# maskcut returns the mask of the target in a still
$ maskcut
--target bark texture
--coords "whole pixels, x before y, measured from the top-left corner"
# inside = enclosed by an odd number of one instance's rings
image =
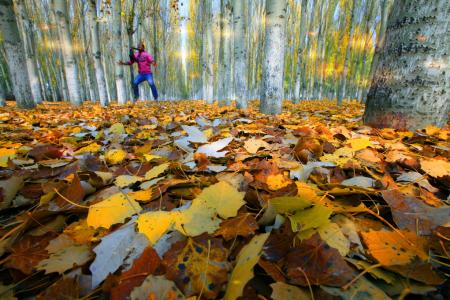
[[[123,67],[117,64],[117,62],[123,60],[122,53],[123,46],[122,29],[122,0],[114,0],[114,5],[113,16],[114,24],[113,28],[114,34],[114,39],[116,44],[115,55],[115,81],[117,97],[118,104],[126,104],[126,89],[124,77],[124,72]]]
[[[389,16],[384,46],[377,55],[379,55],[379,64],[375,67],[375,73],[368,96],[364,120],[366,124],[377,127],[407,128],[413,130],[431,124],[441,127],[447,123],[450,106],[450,36],[449,32],[450,18],[450,0],[400,0],[395,2],[391,15]]]
[[[245,28],[246,24],[245,19],[245,7],[247,1],[238,0],[234,0],[234,14],[233,18],[234,22],[234,57],[235,61],[234,70],[234,76],[235,88],[237,107],[243,109],[247,108],[248,103],[247,86],[247,54],[246,41]]]
[[[78,64],[75,59],[73,52],[73,50],[68,18],[69,12],[66,0],[53,0],[55,16],[57,23],[59,33],[59,37],[61,45],[64,64],[64,70],[65,76],[68,92],[68,97],[70,98],[70,102],[74,105],[81,105],[82,101],[81,96],[81,88],[78,75]]]
[[[27,69],[26,61],[24,60],[25,54],[23,44],[19,32],[17,23],[14,12],[12,0],[0,0],[0,28],[3,38],[3,46],[5,51],[9,74],[12,85],[12,90],[18,106],[24,108],[31,108],[35,106],[32,96],[31,86],[30,88],[28,73],[23,71]]]
[[[284,96],[283,81],[284,69],[285,43],[286,35],[285,37],[286,4],[286,0],[266,0],[266,22],[265,51],[263,66],[261,102],[260,112],[267,114],[277,114],[281,113],[283,96]]]

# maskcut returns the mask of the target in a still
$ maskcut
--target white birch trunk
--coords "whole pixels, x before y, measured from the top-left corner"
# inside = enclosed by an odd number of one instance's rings
[[[115,45],[114,53],[115,73],[115,81],[117,97],[118,104],[125,104],[127,99],[126,94],[126,90],[124,78],[124,73],[123,66],[118,65],[117,62],[123,60],[122,53],[123,49],[122,28],[122,0],[114,0],[113,19],[113,26]]]
[[[406,128],[412,130],[425,127],[430,124],[441,127],[447,123],[450,106],[450,75],[449,64],[450,36],[448,31],[450,23],[450,2],[446,0],[399,0],[394,3],[393,12],[389,15],[384,47],[379,51],[379,64],[374,66],[375,72],[370,91],[368,95],[364,121],[368,125],[379,127]]]
[[[207,101],[207,103],[213,103],[213,88],[214,84],[213,67],[214,56],[213,45],[212,29],[213,23],[211,7],[211,2],[206,0],[203,4],[203,18],[205,33],[204,31],[203,50],[203,99]]]
[[[261,103],[260,112],[267,114],[279,114],[282,110],[282,104],[284,92],[283,83],[284,68],[285,42],[286,0],[266,0],[266,27],[265,46],[263,68]]]
[[[22,41],[20,37],[19,31],[13,7],[13,0],[2,0],[0,3],[0,28],[3,39],[3,46],[5,51],[9,74],[12,85],[12,90],[18,107],[25,108],[33,108],[35,105],[29,81],[28,72],[24,72],[27,68],[24,49]]]
[[[63,61],[65,77],[70,101],[73,105],[81,105],[82,101],[81,96],[81,88],[78,76],[78,66],[74,56],[68,18],[69,14],[66,0],[53,0],[55,15],[59,33],[59,37],[62,50]]]
[[[232,17],[233,17],[231,0],[226,0],[224,11],[224,23],[223,27],[224,41],[223,49],[224,48],[223,60],[222,62],[224,65],[224,76],[222,79],[224,82],[224,93],[225,103],[230,106],[232,94],[231,94],[233,78],[232,67],[232,58],[231,53],[232,49],[231,46],[231,42],[233,38],[232,27]]]
[[[26,59],[27,70],[34,102],[37,104],[42,102],[42,96],[40,87],[39,76],[37,70],[36,62],[34,54],[34,50],[28,33],[32,34],[32,29],[29,25],[29,21],[24,5],[25,5],[23,1],[19,1],[15,1],[16,17],[19,29],[21,33],[21,37],[23,42],[25,51]]]
[[[234,22],[234,74],[235,92],[237,108],[246,109],[248,105],[247,75],[247,54],[245,32],[246,20],[245,7],[247,1],[238,0],[234,0],[234,8],[233,12],[234,14],[233,18]]]
[[[106,83],[104,68],[103,69],[102,55],[100,47],[99,33],[100,27],[99,29],[100,24],[97,20],[96,5],[96,0],[90,0],[89,3],[88,17],[89,26],[91,34],[91,41],[92,51],[94,59],[94,65],[98,91],[99,95],[100,104],[103,106],[107,106],[109,101],[108,100],[107,84]]]

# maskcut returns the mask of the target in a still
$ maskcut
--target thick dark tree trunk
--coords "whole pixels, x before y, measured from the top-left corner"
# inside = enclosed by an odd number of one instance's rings
[[[450,105],[450,72],[449,67],[450,45],[450,36],[448,31],[450,23],[450,0],[397,0],[389,17],[384,47],[380,49],[378,65],[374,66],[375,72],[371,87],[367,99],[367,104],[364,116],[364,122],[370,126],[381,127],[406,128],[412,130],[424,127],[429,124],[443,127],[447,122]]]

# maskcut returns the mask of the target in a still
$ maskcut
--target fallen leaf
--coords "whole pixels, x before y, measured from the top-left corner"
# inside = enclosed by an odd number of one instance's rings
[[[87,219],[87,224],[95,228],[102,227],[109,229],[111,225],[124,222],[126,218],[130,217],[135,214],[138,214],[142,209],[138,203],[133,199],[129,197],[122,193],[117,193],[102,201],[97,203],[90,206]]]
[[[265,141],[261,139],[255,139],[254,138],[247,140],[244,144],[244,148],[251,154],[256,154],[260,148],[269,149],[270,149],[270,144],[269,144]]]
[[[291,283],[303,286],[316,285],[327,285],[340,287],[347,283],[355,276],[355,272],[348,265],[336,249],[330,247],[327,243],[320,239],[319,235],[315,234],[311,238],[302,241],[289,251],[284,265]]]
[[[127,156],[127,152],[121,149],[111,149],[113,150],[108,150],[105,154],[105,159],[107,163],[112,165],[121,163],[126,157]]]
[[[344,290],[339,288],[335,288],[324,286],[320,287],[328,293],[334,296],[338,296],[342,299],[367,300],[377,299],[378,300],[390,300],[391,298],[381,289],[363,277],[362,277],[351,285],[348,289]]]
[[[300,231],[304,231],[313,228],[317,228],[321,226],[330,222],[329,218],[332,214],[332,210],[322,205],[315,205],[310,208],[297,211],[294,215],[288,217],[290,218],[292,229],[295,232]]]
[[[361,232],[362,238],[368,249],[369,254],[377,260],[381,264],[384,266],[403,265],[409,264],[416,258],[423,260],[428,260],[428,255],[426,249],[426,239],[418,236],[411,232],[405,231],[401,231],[401,236],[398,232],[380,231],[370,231],[368,232]]]
[[[201,292],[203,297],[210,299],[216,298],[222,287],[228,278],[228,271],[232,268],[227,260],[228,250],[224,248],[220,239],[207,239],[199,237],[195,239],[190,238],[185,241],[175,243],[169,251],[164,255],[163,264],[167,269],[166,278],[174,281],[186,296],[199,295]]]
[[[304,209],[312,205],[312,204],[308,198],[309,197],[276,197],[271,199],[270,198],[270,203],[276,211],[278,213],[282,214],[295,212],[295,211]]]
[[[250,242],[242,248],[237,257],[236,265],[233,270],[226,289],[224,300],[234,300],[241,296],[245,286],[250,279],[253,278],[253,268],[257,263],[260,257],[263,246],[269,236],[269,233],[266,233],[254,236]]]
[[[258,228],[258,224],[256,222],[255,218],[252,214],[246,213],[241,213],[237,217],[223,221],[220,225],[220,228],[215,232],[214,236],[222,236],[227,241],[235,238],[238,236],[247,237],[255,234],[255,232]]]
[[[80,293],[80,288],[76,278],[68,277],[63,277],[39,294],[36,298],[38,300],[44,300],[51,299],[55,300],[64,299],[79,299]]]
[[[194,143],[207,143],[208,141],[207,137],[205,135],[198,127],[194,126],[181,125],[183,129],[188,135],[187,139],[191,142]]]
[[[420,165],[422,170],[431,176],[436,178],[450,175],[450,162],[449,162],[445,160],[433,159],[429,158],[427,159],[420,159]]]
[[[71,269],[77,266],[81,266],[83,265],[93,258],[93,254],[89,245],[74,245],[63,249],[51,254],[48,258],[41,261],[39,263],[36,267],[39,270],[45,270],[46,274],[54,272],[62,274],[66,271]]]
[[[140,202],[148,202],[152,200],[153,192],[152,194],[152,189],[147,189],[149,190],[142,190],[128,193],[127,195],[133,199]]]
[[[181,300],[185,299],[184,295],[180,292],[173,281],[168,280],[163,276],[157,276],[149,275],[144,281],[141,286],[134,288],[130,295],[131,300],[150,300],[154,299],[157,300],[162,299],[173,300],[177,299]]]
[[[16,156],[16,151],[17,150],[13,149],[0,148],[0,167],[4,167],[4,168],[8,167],[8,161],[14,159]]]
[[[115,178],[115,185],[121,188],[124,188],[129,186],[137,182],[144,180],[145,179],[139,176],[129,175],[121,175]]]
[[[271,299],[276,300],[306,300],[311,299],[310,294],[309,292],[305,291],[298,287],[281,282],[271,283],[270,285],[272,289]]]
[[[234,138],[231,137],[227,138],[221,139],[211,143],[199,147],[197,151],[197,153],[201,153],[205,154],[209,157],[213,157],[218,158],[225,157],[227,151],[224,151],[220,152],[220,149],[221,150],[229,145],[233,139]]]
[[[164,163],[153,168],[145,174],[145,180],[151,180],[157,177],[163,173],[169,168],[170,164],[171,163]]]

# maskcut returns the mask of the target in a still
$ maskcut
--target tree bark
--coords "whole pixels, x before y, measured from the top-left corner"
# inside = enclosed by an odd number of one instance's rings
[[[124,78],[124,72],[123,67],[117,64],[117,62],[123,60],[122,52],[123,50],[122,24],[122,0],[114,0],[113,18],[114,26],[113,24],[114,37],[116,48],[114,49],[115,71],[115,81],[117,97],[118,104],[125,104],[127,99],[126,94],[126,88]]]
[[[284,65],[285,47],[285,40],[286,0],[266,0],[266,25],[265,46],[265,50],[263,66],[263,71],[261,103],[260,112],[267,114],[279,114],[282,110],[282,103],[284,91],[283,86]]]
[[[73,51],[72,42],[68,19],[69,13],[66,0],[53,0],[53,5],[58,26],[60,43],[62,48],[62,52],[65,77],[70,101],[74,105],[81,105],[82,101],[81,94],[81,88],[78,76],[78,66]]]
[[[107,106],[109,101],[108,100],[107,86],[105,76],[102,59],[102,53],[101,53],[99,36],[100,26],[99,22],[97,21],[96,4],[96,0],[90,0],[90,6],[88,11],[91,36],[92,50],[94,61],[95,73],[99,95],[100,104],[103,106]]]
[[[246,40],[245,36],[246,32],[245,28],[246,24],[245,15],[245,6],[247,5],[246,1],[238,0],[234,0],[234,8],[233,12],[234,14],[233,18],[234,22],[234,58],[235,62],[234,71],[234,77],[236,98],[237,108],[246,109],[248,105],[247,74],[246,70],[247,68],[247,57]]]
[[[42,96],[40,86],[39,78],[34,51],[30,35],[33,33],[28,16],[26,12],[25,3],[22,1],[15,1],[16,15],[19,30],[20,30],[22,39],[24,46],[26,57],[26,62],[29,79],[34,102],[38,104],[42,102]]]
[[[203,56],[202,54],[203,62],[203,99],[209,103],[213,103],[213,88],[214,82],[213,69],[213,65],[214,55],[213,48],[212,25],[213,27],[212,18],[212,9],[210,0],[203,3],[203,16],[204,28],[203,51]]]
[[[23,58],[25,57],[25,53],[22,41],[20,37],[18,26],[13,7],[13,0],[0,0],[0,11],[2,12],[0,15],[0,28],[3,38],[3,44],[5,51],[9,74],[12,85],[12,90],[18,106],[22,108],[33,108],[35,105],[29,80],[28,72],[24,72],[27,68],[26,62]]]
[[[449,60],[450,38],[448,31],[450,23],[450,2],[446,0],[399,0],[394,3],[393,9],[388,19],[385,43],[382,49],[379,49],[379,62],[375,67],[375,73],[367,99],[364,121],[368,125],[378,127],[390,127],[400,129],[406,128],[412,130],[420,128],[430,124],[441,127],[446,125],[450,106],[450,81]]]

